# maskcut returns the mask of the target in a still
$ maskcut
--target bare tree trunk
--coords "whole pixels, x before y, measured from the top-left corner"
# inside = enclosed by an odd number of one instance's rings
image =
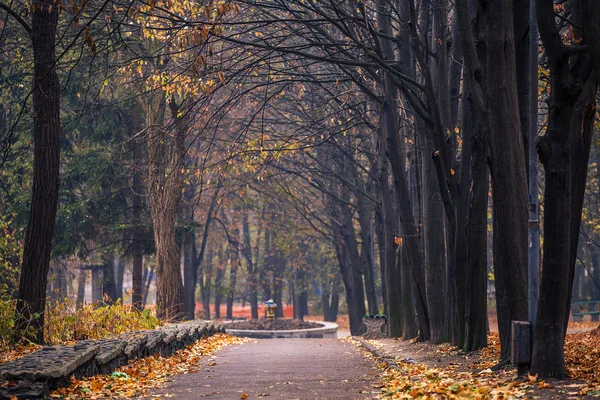
[[[256,268],[253,260],[251,243],[250,230],[247,211],[242,216],[242,226],[244,245],[243,253],[246,261],[248,276],[247,281],[249,286],[251,311],[252,319],[259,319],[258,310],[258,302],[257,285]]]
[[[146,278],[143,282],[144,282],[143,289],[143,295],[142,299],[141,308],[143,310],[147,304],[148,294],[149,296],[149,290],[152,280],[154,276],[154,266],[153,266],[148,269],[146,269],[147,273]]]
[[[197,279],[197,267],[195,238],[194,231],[185,233],[183,245],[184,259],[184,290],[186,315],[187,319],[192,320],[195,318],[195,305],[196,307],[195,295]]]
[[[381,290],[383,301],[383,312],[388,318],[388,324],[386,325],[386,329],[389,335],[389,329],[391,318],[388,310],[389,310],[387,286],[387,278],[386,271],[388,268],[386,265],[386,249],[384,221],[383,210],[382,205],[376,205],[375,212],[375,229],[377,236],[381,281]],[[378,189],[380,192],[381,203],[384,203],[384,197],[383,190],[381,186],[381,178],[377,177],[379,182]],[[389,196],[389,186],[387,189],[388,193],[387,204],[391,204],[391,199]],[[381,157],[383,161],[387,162],[386,157]],[[393,229],[392,231],[392,245],[393,243]]]
[[[435,166],[433,160],[430,156],[433,152],[433,147],[431,142],[426,141],[423,159],[423,182],[425,186],[423,192],[425,198],[423,199],[424,209],[425,249],[425,281],[431,331],[431,342],[435,344],[442,343],[446,338],[445,311],[446,300],[444,290],[445,269],[444,222],[444,213]]]
[[[117,258],[116,263],[117,261],[116,272],[115,280],[116,292],[117,298],[122,300],[121,301],[123,302],[124,298],[123,290],[123,286],[125,267],[126,263],[122,260]]]
[[[116,286],[115,272],[118,266],[119,261],[114,253],[111,253],[109,258],[103,263],[103,269],[102,273],[103,277],[103,297],[107,303],[111,304],[117,299]]]
[[[210,308],[210,304],[212,285],[212,273],[214,257],[214,253],[212,248],[210,248],[207,253],[204,263],[203,274],[201,286],[201,295],[203,304],[204,314],[204,318],[208,320],[211,318]]]
[[[84,303],[85,297],[85,288],[87,277],[87,270],[82,268],[79,269],[78,280],[77,293],[76,306],[78,309],[82,307]]]
[[[351,335],[360,335],[362,332],[362,315],[358,310],[356,306],[354,284],[355,280],[353,276],[354,272],[349,260],[348,249],[343,242],[341,230],[338,224],[339,219],[337,209],[337,205],[331,199],[330,210],[330,219],[334,229],[332,235],[342,278],[344,284],[346,295],[346,301],[348,306],[348,310]]]
[[[134,309],[142,309],[144,303],[142,298],[143,286],[142,274],[143,272],[143,242],[144,231],[142,225],[142,214],[144,186],[142,168],[140,167],[143,157],[143,151],[142,144],[134,139],[133,148],[133,171],[131,191],[132,215],[132,234],[131,238],[132,268],[132,305]],[[122,282],[120,292],[122,297]]]
[[[338,314],[339,308],[339,297],[341,278],[340,274],[338,269],[334,275],[331,288],[331,298],[329,306],[329,312],[327,316],[323,320],[331,322],[336,322]]]
[[[239,251],[237,247],[237,243],[233,243],[229,242],[228,247],[230,262],[231,266],[230,267],[229,282],[227,294],[227,319],[233,319],[233,303],[235,291],[237,280],[237,274],[239,266],[240,261],[239,256]],[[233,228],[233,236],[235,240],[239,239],[239,228]]]
[[[55,65],[56,57],[56,35],[58,20],[58,8],[53,0],[41,0],[35,3],[33,13],[31,35],[34,62],[33,81],[33,136],[34,146],[33,179],[29,219],[25,234],[22,263],[16,309],[15,332],[15,340],[21,340],[23,330],[30,326],[37,334],[34,340],[40,344],[44,344],[44,317],[46,298],[46,289],[58,201],[60,153],[60,84]]]
[[[417,324],[415,318],[415,311],[413,299],[414,295],[410,267],[408,260],[407,252],[404,244],[398,247],[396,260],[397,264],[396,268],[400,271],[401,278],[400,282],[400,291],[402,294],[402,315],[403,319],[402,326],[402,332],[403,340],[409,340],[415,338],[417,335]]]
[[[177,118],[181,108],[171,98],[170,105],[173,121],[176,121],[173,133],[169,133],[160,128],[163,124],[164,114],[166,107],[165,93],[158,91],[152,95],[147,108],[146,121],[148,136],[148,156],[149,160],[148,185],[149,203],[153,221],[156,256],[157,315],[162,319],[168,320],[179,319],[184,315],[184,306],[183,285],[180,264],[180,251],[175,239],[175,220],[182,193],[182,172],[185,149],[184,144],[186,130],[185,119]]]
[[[93,266],[91,271],[92,273],[91,288],[92,286],[92,302],[96,307],[102,299],[103,287],[103,278],[101,273],[102,267],[98,265]]]
[[[385,129],[381,131],[385,134],[387,155],[392,169],[399,216],[403,234],[403,239],[407,247],[407,255],[410,266],[412,279],[415,286],[415,300],[419,321],[419,335],[421,340],[429,340],[430,334],[429,319],[426,300],[425,277],[420,242],[408,189],[405,167],[405,158],[402,147],[402,142],[399,138],[399,133],[397,119],[397,92],[394,84],[390,76],[386,74],[384,83],[385,97],[387,101],[384,107],[382,116]],[[391,34],[388,6],[385,1],[379,1],[378,6],[378,25],[382,31]],[[385,59],[390,61],[394,60],[393,51],[389,40],[382,40],[382,53]],[[407,40],[406,33],[403,37]]]
[[[549,61],[551,86],[547,132],[539,139],[538,154],[545,171],[543,245],[543,261],[531,364],[532,373],[537,373],[544,378],[551,377],[564,378],[566,374],[564,358],[564,342],[568,321],[577,248],[594,117],[597,111],[595,97],[600,76],[600,30],[597,23],[600,18],[600,5],[595,2],[575,2],[572,6],[573,36],[590,50],[575,53],[569,52],[560,38],[552,2],[537,1],[537,13],[540,35]]]
[[[218,263],[216,266],[216,271],[214,287],[215,299],[214,303],[215,305],[215,313],[214,318],[221,318],[220,310],[223,294],[223,289],[222,285],[226,266],[224,262],[223,252],[223,248],[219,247]]]
[[[374,256],[371,251],[371,246],[373,238],[371,219],[373,208],[368,206],[367,202],[371,201],[362,196],[358,198],[358,206],[361,241],[361,252],[364,268],[364,276],[366,293],[368,308],[370,314],[378,314],[378,308],[375,284],[375,275]]]

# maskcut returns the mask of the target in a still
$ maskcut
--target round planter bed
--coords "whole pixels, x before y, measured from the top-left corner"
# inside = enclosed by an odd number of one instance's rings
[[[227,333],[234,336],[253,338],[333,338],[337,338],[337,333],[338,325],[330,322],[316,321],[306,321],[321,325],[313,328],[301,329],[277,330],[236,329],[228,328],[232,321],[224,321],[223,325]]]

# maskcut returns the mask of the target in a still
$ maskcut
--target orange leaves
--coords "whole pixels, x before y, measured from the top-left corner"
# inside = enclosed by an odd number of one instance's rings
[[[600,384],[600,326],[591,331],[580,333],[573,335],[567,335],[565,341],[565,360],[567,368],[567,374],[569,378],[587,380],[596,384]]]
[[[567,335],[565,343],[565,358],[569,378],[580,381],[554,381],[548,382],[538,379],[538,375],[529,375],[518,379],[515,369],[503,368],[498,371],[492,371],[491,367],[497,363],[500,353],[499,337],[496,333],[488,336],[488,347],[475,353],[462,353],[457,348],[446,345],[435,346],[435,351],[430,354],[442,364],[437,364],[433,367],[416,363],[398,362],[398,370],[389,370],[384,373],[384,383],[381,397],[398,398],[418,397],[423,398],[446,398],[450,399],[467,398],[481,399],[496,398],[552,398],[561,394],[574,395],[600,396],[600,327],[594,330],[574,335]],[[452,359],[456,360],[458,355],[460,362],[447,362]],[[443,362],[445,357],[453,357]],[[424,349],[415,350],[416,354]]]
[[[71,378],[69,387],[54,390],[51,394],[51,398],[78,399],[130,398],[148,395],[150,389],[163,386],[170,376],[196,372],[200,369],[205,358],[226,345],[244,343],[244,339],[222,334],[218,334],[206,339],[201,340],[169,357],[164,357],[157,355],[133,361],[110,374],[81,379]],[[213,359],[209,359],[208,362],[214,363]]]

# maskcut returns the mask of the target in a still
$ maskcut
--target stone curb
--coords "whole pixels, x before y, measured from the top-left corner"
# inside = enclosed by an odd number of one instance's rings
[[[316,321],[306,321],[309,322],[313,322],[322,325],[321,327],[304,329],[286,330],[261,330],[239,329],[231,329],[226,327],[233,321],[225,321],[224,324],[227,333],[233,336],[255,338],[261,339],[280,338],[337,338],[337,333],[338,325],[332,322]]]
[[[47,346],[24,357],[0,365],[0,399],[40,399],[48,395],[51,390],[68,384],[71,376],[78,378],[113,372],[117,368],[127,364],[129,360],[142,358],[155,354],[168,356],[190,344],[219,332],[226,332],[222,324],[211,321],[195,320],[172,325],[166,325],[153,330],[129,332],[111,338],[99,340],[85,340],[69,346]]]
[[[361,337],[353,336],[351,338],[359,343],[368,351],[381,362],[385,363],[387,368],[394,369],[399,369],[399,367],[394,360],[387,356],[377,349],[367,341]]]

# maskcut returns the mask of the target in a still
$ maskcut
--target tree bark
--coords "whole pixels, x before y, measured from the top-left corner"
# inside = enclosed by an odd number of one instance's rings
[[[186,318],[189,320],[195,319],[195,315],[196,301],[195,296],[197,280],[197,255],[194,231],[184,233],[183,249],[184,255],[184,290]]]
[[[143,281],[142,277],[143,271],[143,242],[144,232],[142,219],[142,215],[144,186],[142,168],[140,167],[143,157],[143,145],[134,139],[132,154],[134,171],[133,171],[131,191],[132,215],[132,232],[131,243],[132,265],[132,305],[134,309],[142,310],[143,304]],[[121,285],[121,297],[122,295],[122,283]]]
[[[214,257],[214,253],[212,248],[208,249],[206,257],[203,262],[204,265],[202,277],[201,287],[200,287],[204,313],[204,318],[208,320],[211,318],[210,304],[212,285],[212,274]]]
[[[116,285],[115,272],[118,267],[119,261],[116,257],[114,253],[111,253],[109,258],[104,261],[103,266],[102,274],[103,278],[103,296],[104,301],[110,304],[117,300]]]
[[[239,266],[240,260],[239,255],[239,251],[236,243],[228,242],[228,248],[230,260],[230,265],[229,282],[227,294],[227,319],[233,319],[233,305],[235,290],[237,282],[237,274]],[[233,230],[233,236],[234,240],[238,240],[240,235],[239,234],[239,228],[235,227]]]
[[[221,318],[220,308],[223,296],[223,290],[222,285],[225,272],[225,267],[223,254],[223,250],[220,246],[219,252],[218,263],[216,266],[216,270],[214,287],[215,299],[214,303],[215,307],[215,311],[214,318],[218,319]]]
[[[96,308],[102,299],[103,287],[103,277],[101,273],[103,268],[102,266],[96,265],[92,267],[92,271],[91,275],[92,277],[91,281],[92,295],[92,302]]]
[[[19,342],[22,338],[22,333],[28,326],[35,331],[34,341],[40,344],[44,343],[44,321],[47,281],[58,200],[60,165],[60,84],[55,65],[56,57],[56,36],[58,20],[58,8],[53,0],[41,0],[34,4],[31,34],[34,61],[33,82],[33,140],[34,144],[33,181],[28,224],[26,228],[16,309],[15,332],[14,336]]]
[[[413,286],[411,276],[410,266],[408,260],[407,252],[404,245],[398,246],[396,261],[397,263],[396,267],[400,272],[400,290],[402,294],[402,315],[403,319],[402,324],[402,334],[403,340],[409,340],[415,338],[417,335],[417,324],[415,320],[415,310],[413,300],[414,295],[412,290]]]
[[[148,171],[148,195],[154,230],[154,236],[156,251],[156,302],[157,316],[164,320],[176,320],[185,316],[183,286],[180,264],[180,251],[175,239],[176,225],[175,220],[182,193],[182,178],[183,158],[185,151],[184,143],[186,130],[185,121],[177,116],[181,108],[171,98],[170,105],[172,117],[175,122],[175,132],[169,133],[162,129],[166,103],[166,95],[161,91],[156,91],[150,98],[146,111],[146,117],[149,166]]]
[[[490,158],[489,162],[493,199],[494,227],[493,236],[494,258],[498,311],[498,323],[501,342],[501,360],[508,360],[511,322],[515,320],[524,321],[528,319],[528,285],[528,238],[527,234],[528,220],[528,194],[527,177],[519,116],[518,96],[516,82],[514,33],[511,0],[492,2],[480,2],[479,14],[482,19],[479,45],[484,49],[486,69],[484,83],[487,106]]]
[[[243,252],[245,260],[246,258],[247,276],[247,281],[249,288],[249,293],[252,319],[259,319],[258,310],[258,301],[256,269],[253,258],[252,253],[250,230],[248,216],[247,212],[244,212],[242,219],[242,231],[244,243]]]
[[[533,348],[531,370],[543,378],[551,377],[564,378],[566,374],[564,359],[564,340],[568,322],[577,246],[593,124],[596,108],[595,97],[597,90],[596,78],[600,78],[600,62],[597,58],[600,34],[597,23],[600,16],[600,6],[594,2],[574,2],[572,10],[572,19],[576,27],[573,31],[575,37],[584,45],[590,46],[590,50],[578,53],[569,53],[561,39],[555,21],[553,1],[540,0],[536,3],[540,36],[549,60],[551,88],[549,103],[548,125],[545,134],[538,141],[538,154],[545,171],[544,206],[544,233],[542,270]]]
[[[431,155],[433,151],[433,144],[426,140],[423,152],[423,178],[424,188],[423,193],[425,197],[423,201],[424,207],[425,253],[425,278],[427,301],[431,330],[431,342],[435,344],[442,343],[446,339],[445,311],[446,301],[444,289],[445,269],[444,213],[435,166]]]
[[[87,270],[82,268],[79,269],[78,279],[77,294],[76,305],[77,309],[79,309],[84,306],[85,296],[85,288],[87,277]]]

